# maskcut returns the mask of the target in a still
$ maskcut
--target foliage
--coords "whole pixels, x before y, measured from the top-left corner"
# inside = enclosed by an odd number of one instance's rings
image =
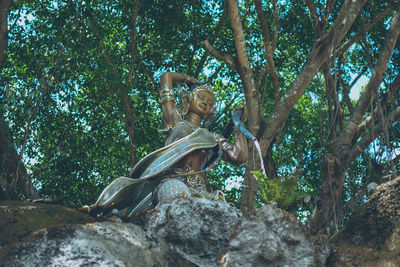
[[[158,0],[140,1],[136,27],[136,45],[132,48],[132,40],[135,0],[103,1],[96,0],[88,1],[46,0],[41,1],[14,1],[9,14],[9,29],[8,58],[0,72],[0,111],[4,116],[12,134],[14,144],[19,153],[26,142],[22,158],[35,184],[44,197],[62,197],[69,206],[76,207],[94,202],[100,191],[116,177],[126,175],[129,170],[130,137],[127,128],[127,113],[124,95],[131,102],[135,133],[134,141],[136,161],[163,145],[163,137],[157,133],[161,126],[161,112],[157,102],[158,79],[163,71],[178,71],[198,76],[202,81],[214,84],[221,114],[210,125],[210,131],[221,133],[228,122],[234,106],[244,100],[242,82],[236,70],[211,57],[201,45],[207,39],[224,54],[237,55],[228,18],[224,12],[224,1],[162,1]],[[335,149],[334,142],[340,132],[331,125],[329,98],[323,74],[318,72],[293,108],[275,137],[271,152],[278,177],[300,177],[299,180],[269,180],[261,176],[260,198],[265,202],[275,201],[292,210],[296,208],[311,212],[312,205],[298,206],[302,193],[315,197],[319,194],[325,171],[326,155]],[[314,23],[304,1],[276,1],[280,27],[275,29],[272,1],[262,1],[264,13],[271,35],[279,34],[273,57],[280,85],[280,94],[284,95],[296,79],[314,44],[316,31]],[[369,148],[348,167],[342,201],[342,205],[369,183],[386,173],[400,171],[399,161],[395,159],[400,147],[399,122],[387,126],[385,135],[379,136]],[[363,79],[367,80],[384,44],[384,40],[393,11],[385,19],[379,22],[335,62],[331,62],[330,69],[347,84],[351,84],[356,74],[364,71]],[[253,76],[257,77],[266,64],[262,32],[253,1],[239,1],[243,27]],[[246,168],[222,163],[208,176],[212,187],[224,191],[228,200],[238,206],[243,186],[228,185],[232,177],[243,177]],[[393,1],[374,1],[367,2],[342,44],[358,33]],[[267,118],[274,109],[274,91],[270,76],[266,74],[259,81],[260,104]],[[382,84],[377,93],[378,98],[385,94],[387,88],[395,79],[399,71],[400,41],[395,48]],[[343,100],[348,93],[338,78],[334,83],[345,121],[350,117],[352,108],[344,104]],[[388,116],[399,102],[399,91],[395,90],[392,104],[379,117]],[[337,1],[329,18],[329,26],[333,25],[343,1]],[[318,14],[324,13],[323,1],[315,1]],[[377,102],[374,97],[367,112],[363,115],[366,119]],[[353,97],[351,103],[353,108],[358,100]],[[221,21],[221,28],[216,31],[217,24]],[[296,191],[300,182],[302,191]]]
[[[301,179],[295,177],[279,178],[269,179],[266,175],[259,171],[253,171],[252,173],[256,178],[259,183],[259,192],[258,196],[263,203],[268,204],[276,203],[278,207],[293,212],[297,211],[299,205],[302,199],[308,195],[301,189]]]

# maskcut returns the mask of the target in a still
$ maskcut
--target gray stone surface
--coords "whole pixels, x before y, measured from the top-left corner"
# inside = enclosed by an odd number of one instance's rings
[[[184,259],[199,266],[217,266],[216,258],[219,250],[227,246],[231,228],[241,220],[241,213],[234,207],[226,203],[204,199],[193,198],[191,199],[183,199],[172,204],[160,207],[159,211],[151,216],[147,223],[148,227],[148,232],[158,239],[162,239],[171,244],[172,250]]]
[[[225,266],[280,266],[278,267],[288,266],[292,267],[297,266],[302,267],[323,265],[326,259],[329,255],[329,249],[327,239],[323,240],[319,240],[318,245],[311,242],[305,234],[305,227],[299,222],[295,216],[271,205],[260,208],[257,212],[256,215],[249,219],[244,219],[236,228],[230,239],[229,248],[221,256],[220,262]]]
[[[316,266],[318,260],[325,260],[326,247],[320,245],[316,246],[305,236],[305,229],[293,215],[271,206],[262,207],[252,219],[242,219],[241,212],[229,204],[203,199],[194,198],[192,199],[180,199],[142,216],[141,223],[98,222],[81,225],[56,226],[35,233],[8,251],[6,256],[1,260],[0,266],[189,266],[221,266],[221,259],[225,262],[225,266]]]
[[[139,226],[129,223],[119,223],[103,222],[84,225],[74,225],[51,228],[38,233],[29,241],[21,244],[16,247],[2,263],[1,266],[100,266],[161,266],[161,259],[162,255],[153,253],[152,248],[156,244],[152,241],[148,240],[145,233]]]

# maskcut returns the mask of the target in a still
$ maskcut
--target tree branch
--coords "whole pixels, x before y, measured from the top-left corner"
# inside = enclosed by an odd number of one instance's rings
[[[134,114],[132,108],[133,104],[131,99],[129,95],[129,89],[128,84],[124,83],[122,75],[118,71],[117,67],[108,54],[104,45],[102,36],[100,34],[100,30],[97,24],[94,20],[90,10],[90,6],[91,2],[87,1],[88,8],[89,14],[89,21],[90,25],[94,28],[96,37],[99,39],[98,43],[101,50],[102,55],[115,74],[118,78],[118,82],[120,87],[125,114],[125,124],[127,133],[129,137],[129,144],[128,148],[130,152],[130,165],[131,169],[135,165],[136,161],[136,154],[135,131],[134,125],[135,119]],[[136,21],[138,13],[139,5],[139,0],[136,0],[135,3],[134,10],[133,19],[131,23],[131,27],[132,27],[130,36],[131,38],[131,53],[130,70],[128,76],[128,83],[132,80],[134,71],[135,51],[136,39],[137,35],[136,28]]]
[[[16,188],[17,183],[21,189],[21,184],[23,184],[26,182],[20,179],[19,175],[20,173],[20,169],[22,162],[23,155],[25,151],[26,144],[29,136],[29,132],[32,120],[40,106],[44,98],[47,94],[49,91],[49,86],[47,83],[46,85],[39,100],[37,101],[30,114],[27,121],[27,126],[26,124],[23,142],[19,155],[19,159],[18,159],[14,178],[12,183],[10,184],[14,191]],[[27,178],[24,178],[25,181]]]
[[[391,26],[387,33],[381,53],[374,68],[372,75],[364,92],[361,96],[349,120],[346,124],[341,137],[341,141],[344,146],[349,145],[355,134],[367,108],[369,107],[371,99],[373,95],[377,90],[382,81],[384,72],[386,71],[387,65],[391,56],[397,40],[398,36],[400,32],[400,16],[398,11],[393,18],[391,24]]]
[[[224,1],[224,7],[223,12],[220,19],[215,27],[213,34],[203,42],[203,46],[204,44],[204,42],[208,41],[209,44],[213,45],[215,40],[215,37],[220,31],[221,30],[226,18],[227,18],[227,14],[226,1]],[[200,61],[199,65],[198,65],[194,74],[194,77],[198,77],[200,72],[202,70],[207,58],[207,53],[204,53],[201,58]]]
[[[348,50],[351,45],[360,40],[363,36],[367,32],[373,27],[380,21],[386,17],[387,15],[393,11],[393,8],[394,7],[390,6],[376,16],[375,15],[374,19],[365,26],[364,32],[361,32],[355,35],[348,40],[338,48],[336,50],[334,54],[337,56],[341,55],[346,51]]]
[[[134,73],[135,52],[136,42],[137,36],[136,23],[138,15],[139,7],[140,0],[136,0],[134,4],[134,12],[131,23],[130,44],[130,56],[131,54],[130,63],[130,68],[128,76],[128,84],[133,79]]]
[[[343,120],[343,116],[342,111],[337,94],[336,85],[327,62],[326,61],[322,67],[322,71],[324,75],[325,84],[328,102],[328,110],[330,125],[328,133],[332,135],[334,143],[336,144],[336,138],[337,122],[342,127]]]
[[[350,87],[339,75],[339,81],[342,86],[343,97],[342,102],[342,106],[344,102],[349,110],[350,113],[352,113],[354,108],[351,102],[351,100],[349,96],[350,92]]]
[[[11,4],[11,0],[0,0],[0,71],[1,69],[7,56],[8,38],[8,28],[7,30],[8,24],[8,12]]]
[[[18,22],[20,14],[22,9],[23,3],[25,1],[21,0],[19,4],[19,7],[18,12],[16,18],[14,22],[10,27],[9,32],[11,32],[14,28]]]
[[[232,56],[227,53],[219,51],[210,44],[208,40],[205,40],[203,43],[204,48],[214,57],[224,62],[232,68],[238,71],[239,71],[239,67],[237,65],[236,61]]]
[[[385,125],[392,125],[392,124],[400,119],[400,107],[398,107],[392,111],[389,115],[385,121],[385,119],[381,119],[363,138],[355,144],[348,154],[347,162],[351,162],[355,160],[364,150],[368,148],[368,147],[376,138],[382,134],[385,128]]]
[[[367,131],[375,121],[377,121],[379,116],[385,112],[388,103],[391,102],[396,91],[398,91],[400,86],[400,73],[398,73],[396,78],[389,87],[388,91],[382,96],[381,100],[376,106],[372,113],[358,128],[354,138],[352,138],[356,140]]]
[[[272,51],[274,52],[276,50],[278,41],[280,26],[279,17],[276,0],[272,0],[273,10],[274,21],[275,23],[273,39],[272,44]]]
[[[262,7],[261,0],[254,0],[255,5],[258,18],[260,22],[263,36],[264,44],[264,49],[267,60],[267,62],[271,76],[272,82],[274,89],[274,100],[275,104],[277,104],[280,98],[280,87],[278,78],[273,58],[273,49],[271,45],[271,42],[269,28],[263,12]]]
[[[349,29],[353,23],[357,15],[367,0],[357,1],[353,1],[347,0],[342,6],[338,20],[340,21],[335,23],[335,25],[339,24],[342,26],[334,26],[326,36],[315,41],[309,57],[296,78],[296,79],[289,88],[284,96],[283,95],[266,122],[267,126],[263,133],[263,137],[266,141],[263,150],[264,152],[268,148],[278,130],[283,124],[293,106],[298,100],[311,81],[314,76],[319,70],[328,57],[328,53],[340,42],[344,35]],[[344,20],[346,18],[345,25],[341,25]]]
[[[336,3],[336,0],[327,0],[326,5],[325,14],[324,12],[323,26],[325,26],[329,17],[330,14],[334,7]]]
[[[259,106],[259,95],[258,91],[255,86],[255,83],[252,71],[250,66],[249,59],[246,47],[242,24],[241,22],[238,4],[238,0],[228,0],[228,12],[235,46],[237,55],[238,64],[237,64],[240,76],[243,84],[243,88],[246,99],[249,115],[249,120],[248,120],[250,131],[256,136],[258,135],[258,131],[260,127]]]
[[[310,12],[310,16],[313,22],[314,26],[315,29],[317,34],[316,36],[320,36],[322,28],[321,27],[321,23],[319,19],[319,16],[315,7],[314,2],[313,0],[304,0]]]

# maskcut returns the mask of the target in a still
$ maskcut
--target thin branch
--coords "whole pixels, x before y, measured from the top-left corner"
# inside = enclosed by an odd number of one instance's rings
[[[223,68],[224,66],[224,64],[220,64],[216,70],[215,70],[213,74],[212,74],[207,78],[207,82],[205,83],[211,84],[212,82]]]
[[[275,51],[277,47],[278,40],[280,27],[279,17],[276,0],[272,0],[273,9],[274,21],[274,32],[272,44],[272,50]]]
[[[328,20],[330,14],[333,9],[333,8],[335,5],[337,0],[327,0],[326,7],[324,15],[323,23],[324,25],[325,26]]]
[[[8,24],[8,14],[9,8],[11,4],[11,0],[0,0],[0,71],[1,69],[7,56],[8,38],[8,32],[9,32],[7,28]]]
[[[19,8],[18,13],[14,22],[10,28],[9,31],[10,33],[13,30],[17,23],[19,19],[20,14],[22,9],[22,6],[24,1],[22,0],[21,0],[19,4]]]
[[[269,69],[274,89],[274,100],[275,104],[277,104],[280,98],[280,87],[278,78],[273,58],[273,49],[271,45],[271,40],[270,35],[269,28],[262,9],[262,5],[261,0],[254,0],[255,5],[257,14],[261,25],[264,43],[264,49],[267,60],[267,62]]]
[[[341,107],[339,103],[339,100],[337,95],[336,84],[331,73],[328,62],[326,62],[322,67],[322,69],[324,76],[326,90],[327,94],[328,104],[328,110],[330,125],[328,133],[332,135],[334,143],[336,144],[336,131],[337,123],[342,124],[343,120],[343,116]]]
[[[108,54],[103,42],[103,38],[100,34],[100,28],[95,21],[91,12],[90,7],[91,1],[87,1],[89,17],[89,23],[95,31],[96,38],[98,38],[98,43],[103,57],[111,68],[116,76],[118,77],[118,81],[120,86],[120,90],[122,90],[122,98],[125,114],[125,121],[126,131],[129,137],[129,144],[128,148],[130,153],[130,167],[134,166],[136,162],[136,154],[135,131],[134,125],[135,119],[134,114],[132,108],[133,104],[130,98],[128,93],[129,89],[128,85],[123,81],[122,76],[119,72],[116,65]],[[137,34],[136,29],[136,23],[137,15],[139,7],[139,0],[135,1],[135,7],[132,24],[131,35],[132,40],[131,41],[131,62],[128,83],[133,78],[134,68],[135,52],[136,38]]]
[[[374,67],[372,62],[373,62],[372,58],[371,57],[370,46],[368,41],[366,37],[365,31],[363,31],[364,33],[362,39],[362,44],[365,44],[361,46],[363,47],[366,56],[367,58],[368,65],[370,69],[371,73],[372,72]]]
[[[224,62],[232,68],[236,70],[239,70],[239,68],[234,58],[234,57],[229,54],[218,50],[211,45],[208,40],[205,40],[203,43],[204,48],[214,57]]]
[[[320,36],[321,32],[321,23],[319,19],[319,16],[317,11],[313,0],[304,0],[310,12],[310,15],[314,25],[315,31],[316,29],[317,36]]]
[[[352,106],[351,100],[349,96],[350,92],[350,87],[339,75],[339,82],[342,86],[343,97],[342,104],[343,106],[343,102],[344,102],[349,110],[350,113],[352,113],[354,109],[353,104]]]
[[[267,92],[267,88],[268,78],[267,80],[268,69],[266,68],[264,77],[263,82],[261,86],[262,90],[263,89],[262,91],[260,104],[262,105],[264,103]],[[261,110],[263,110],[262,108]]]
[[[349,145],[354,136],[363,117],[365,112],[370,105],[370,101],[372,97],[378,89],[382,81],[384,72],[386,71],[387,65],[389,61],[396,43],[398,37],[400,33],[400,15],[398,11],[394,17],[393,17],[390,28],[387,33],[382,50],[373,71],[372,75],[364,92],[361,96],[348,122],[343,130],[341,140],[344,145]]]
[[[19,170],[22,160],[29,134],[31,124],[32,120],[40,106],[44,98],[47,94],[49,87],[47,83],[40,98],[36,103],[31,112],[30,116],[28,117],[27,124],[25,128],[25,130],[23,142],[20,153],[19,154],[19,158],[17,164],[16,171],[15,169],[16,176],[15,174],[15,179],[12,181],[11,186],[15,191],[16,187],[16,186],[19,182]]]
[[[136,27],[140,0],[136,0],[134,6],[134,12],[131,23],[130,42],[130,51],[131,55],[130,62],[130,68],[128,76],[128,82],[129,82],[133,79],[134,73],[135,52],[137,33]]]
[[[355,35],[348,40],[342,45],[338,48],[336,50],[334,54],[338,56],[343,54],[344,52],[348,50],[351,45],[360,40],[363,36],[367,32],[379,22],[392,12],[394,8],[390,6],[376,16],[375,15],[374,19],[365,26],[364,32],[361,32]]]
[[[214,44],[215,38],[222,28],[223,25],[227,17],[227,14],[226,1],[224,1],[224,7],[223,12],[220,19],[215,27],[213,34],[208,38],[207,37],[208,42],[212,45]],[[199,74],[203,68],[208,56],[207,52],[206,54],[205,52],[202,56],[194,74],[194,77],[198,77],[200,75]],[[203,43],[204,44],[205,40]]]
[[[268,72],[268,65],[264,65],[264,66],[260,68],[260,69],[257,73],[255,78],[256,88],[260,89],[261,85],[261,82],[263,78]]]
[[[359,141],[356,144],[349,152],[348,155],[347,162],[351,162],[361,154],[364,150],[368,148],[368,147],[376,138],[382,134],[385,129],[385,125],[392,125],[392,124],[400,119],[400,107],[398,107],[392,111],[387,117],[386,119],[382,119]]]
[[[400,73],[398,73],[396,78],[389,87],[387,92],[382,96],[381,100],[377,105],[370,116],[359,126],[356,133],[354,138],[352,139],[357,139],[367,131],[375,121],[377,121],[379,116],[385,112],[388,103],[390,103],[393,99],[395,92],[399,90],[400,84]]]
[[[357,82],[364,74],[367,70],[368,69],[367,67],[363,67],[361,71],[360,71],[356,77],[350,84],[350,88],[352,88]]]

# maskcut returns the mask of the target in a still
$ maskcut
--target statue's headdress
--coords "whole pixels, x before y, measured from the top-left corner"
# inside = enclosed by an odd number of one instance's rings
[[[178,90],[179,98],[180,100],[178,104],[180,104],[180,112],[183,116],[187,114],[189,110],[190,103],[193,99],[195,95],[201,91],[205,91],[208,92],[214,96],[214,105],[209,114],[204,119],[203,125],[210,121],[215,115],[216,113],[216,101],[212,86],[205,84],[197,85],[193,86],[190,88],[185,84],[184,83],[184,88],[180,87]]]

